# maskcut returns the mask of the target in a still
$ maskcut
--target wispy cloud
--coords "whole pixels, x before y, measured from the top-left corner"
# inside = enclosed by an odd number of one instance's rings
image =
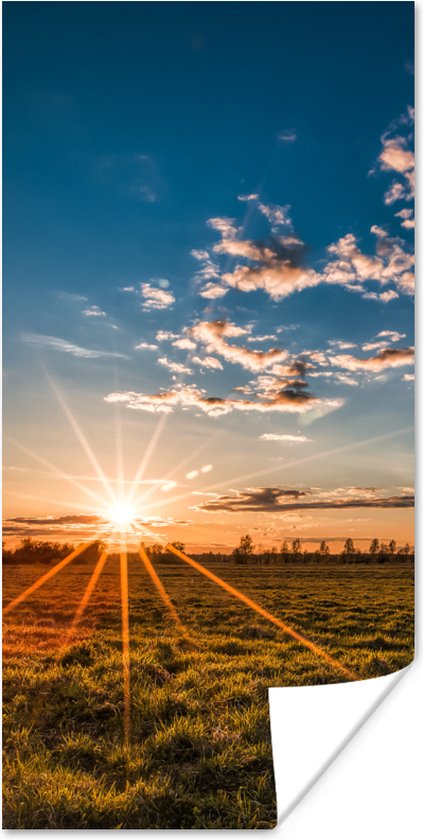
[[[93,359],[111,357],[129,359],[127,355],[121,353],[98,350],[79,346],[63,339],[51,336],[38,334],[24,334],[21,339],[25,342],[33,345],[46,347],[59,352],[66,353],[79,358]]]
[[[278,141],[282,143],[294,143],[297,139],[297,134],[295,129],[284,129],[279,132],[277,136]]]
[[[98,306],[97,305],[93,305],[81,311],[84,317],[107,317],[107,313]]]
[[[310,442],[310,438],[309,438],[304,435],[300,434],[285,434],[265,433],[260,436],[260,440],[271,442],[294,443],[301,443]]]

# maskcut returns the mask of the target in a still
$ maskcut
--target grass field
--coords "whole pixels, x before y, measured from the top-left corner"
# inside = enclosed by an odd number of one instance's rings
[[[271,828],[276,819],[267,693],[267,687],[337,682],[343,677],[319,657],[179,561],[157,568],[190,637],[184,635],[169,615],[137,557],[129,557],[131,664],[131,741],[129,749],[124,748],[119,568],[116,560],[108,561],[73,642],[67,646],[65,636],[93,568],[83,564],[68,567],[6,617],[4,648],[4,827],[18,828]],[[413,564],[374,566],[348,565],[243,566],[215,564],[212,570],[365,678],[386,674],[408,665],[413,655]],[[19,566],[5,569],[4,596],[9,601],[46,571],[44,567]]]

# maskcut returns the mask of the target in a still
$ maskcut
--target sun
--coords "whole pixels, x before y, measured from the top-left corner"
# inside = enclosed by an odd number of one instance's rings
[[[115,526],[115,528],[121,531],[126,531],[130,530],[135,518],[135,511],[133,506],[125,500],[115,502],[109,509],[108,514],[109,521]]]

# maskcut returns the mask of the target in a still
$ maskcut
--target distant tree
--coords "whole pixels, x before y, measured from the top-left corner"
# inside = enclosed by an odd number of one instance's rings
[[[374,556],[379,553],[380,547],[379,539],[375,538],[370,542],[369,553]]]
[[[163,555],[163,549],[162,545],[158,543],[154,543],[148,547],[147,552],[150,558],[153,562],[161,559]],[[143,546],[143,543],[140,544]]]
[[[411,554],[412,550],[409,544],[407,542],[405,545],[398,548],[398,555],[404,557],[402,558],[406,558]]]
[[[176,541],[172,542],[173,547],[180,551],[184,553],[185,551],[185,544],[179,541]]]
[[[240,540],[239,546],[234,549],[232,553],[232,556],[235,562],[242,563],[246,563],[248,559],[253,553],[254,548],[251,536],[247,534],[242,536]]]
[[[322,556],[327,557],[330,553],[330,549],[328,544],[326,540],[322,540],[320,544],[319,553]]]
[[[348,537],[345,541],[343,551],[342,553],[344,557],[344,563],[347,558],[350,559],[356,554],[356,550],[352,539]]]
[[[386,543],[382,542],[380,545],[378,556],[378,563],[382,564],[386,562],[388,555],[389,551],[388,546]]]
[[[281,545],[280,553],[284,555],[288,554],[289,550],[288,544],[286,540],[284,540]]]
[[[296,538],[292,541],[291,546],[291,550],[293,557],[295,560],[299,560],[300,557],[302,552],[302,544],[300,538]]]
[[[393,539],[391,539],[389,543],[388,548],[389,554],[394,555],[396,551],[396,541]]]

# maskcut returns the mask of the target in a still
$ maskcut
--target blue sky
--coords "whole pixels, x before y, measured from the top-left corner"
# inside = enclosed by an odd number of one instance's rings
[[[235,541],[254,511],[257,539],[266,542],[287,536],[413,539],[408,496],[413,474],[410,428],[412,424],[412,259],[413,3],[16,3],[4,3],[4,259],[6,426],[16,441],[69,474],[87,475],[91,469],[47,377],[55,380],[109,478],[116,475],[116,427],[122,430],[126,477],[131,478],[165,407],[168,412],[158,444],[146,468],[145,479],[159,482],[172,469],[176,486],[145,512],[167,535],[200,545],[214,537],[220,545]],[[11,442],[6,451],[6,516],[28,517],[25,526],[37,532],[37,517],[56,516],[79,501],[76,491]],[[274,348],[286,354],[273,364],[250,353]],[[210,396],[224,400],[218,417],[201,400]],[[206,443],[198,463],[188,464],[189,455]],[[333,458],[322,457],[322,452],[354,445]],[[240,479],[258,471],[250,506],[251,484]],[[388,464],[386,439],[361,446],[379,435],[390,435]],[[177,392],[177,398],[151,400],[151,396]],[[351,498],[362,507],[342,507]]]

